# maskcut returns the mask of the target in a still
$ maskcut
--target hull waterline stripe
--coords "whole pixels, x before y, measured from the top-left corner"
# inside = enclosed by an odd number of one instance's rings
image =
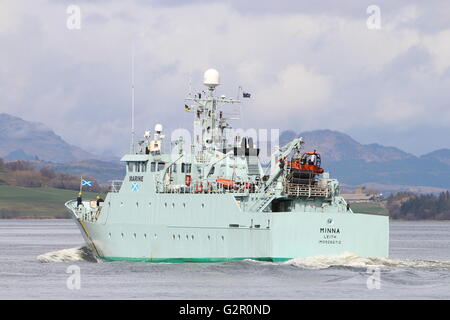
[[[114,261],[129,261],[142,262],[165,263],[206,263],[219,262],[234,261],[247,260],[247,259],[251,260],[271,262],[282,262],[287,261],[293,258],[282,258],[260,257],[246,257],[224,258],[226,257],[220,258],[139,258],[117,257],[100,257],[102,260],[111,262]]]

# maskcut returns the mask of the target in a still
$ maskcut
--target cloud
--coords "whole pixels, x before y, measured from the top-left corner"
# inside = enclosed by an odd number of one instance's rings
[[[382,29],[369,31],[366,26],[366,8],[358,1],[349,1],[338,7],[327,1],[319,4],[291,0],[279,5],[270,0],[255,3],[195,1],[148,2],[144,1],[80,1],[82,20],[81,30],[71,31],[66,28],[68,1],[37,0],[33,1],[5,0],[0,6],[0,62],[0,111],[45,123],[71,143],[92,151],[111,151],[119,154],[128,151],[130,119],[131,46],[134,41],[136,50],[136,125],[139,132],[152,127],[157,122],[164,123],[167,129],[191,126],[190,117],[181,111],[191,78],[194,91],[203,90],[201,83],[203,71],[213,66],[221,72],[222,84],[217,91],[234,97],[240,85],[253,94],[243,109],[245,121],[235,125],[307,129],[327,128],[357,133],[369,140],[383,143],[379,132],[415,131],[418,122],[424,130],[439,125],[442,138],[450,133],[450,112],[447,106],[449,98],[450,28],[446,15],[447,3],[434,6],[423,3],[412,5],[407,1],[380,1]],[[426,147],[417,147],[406,151],[419,152]],[[441,147],[450,147],[443,138]]]
[[[292,119],[287,123],[293,126],[297,125],[301,122],[307,122],[316,118],[318,114],[323,114],[329,107],[329,101],[332,89],[331,78],[317,73],[300,64],[295,64],[287,67],[278,74],[275,82],[264,87],[257,91],[256,95],[261,102],[258,106],[250,111],[254,114],[260,113],[265,115],[267,120],[269,119],[273,120],[273,117],[281,119]]]

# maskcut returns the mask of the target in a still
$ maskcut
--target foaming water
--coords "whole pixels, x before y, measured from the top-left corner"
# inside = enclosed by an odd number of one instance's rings
[[[442,270],[450,270],[450,261],[427,260],[409,259],[372,258],[358,256],[351,253],[344,253],[340,255],[330,256],[319,256],[304,258],[298,258],[287,261],[281,264],[286,264],[308,269],[325,269],[335,267],[366,268],[372,266],[376,267],[397,268],[418,268]]]
[[[91,262],[98,262],[98,260],[93,253],[88,247],[84,246],[84,247],[64,249],[50,252],[37,256],[38,261],[43,263],[60,262],[86,261]]]

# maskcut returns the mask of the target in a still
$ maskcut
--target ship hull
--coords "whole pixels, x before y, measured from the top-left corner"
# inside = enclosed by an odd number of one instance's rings
[[[158,262],[213,262],[248,259],[267,261],[285,261],[290,259],[324,255],[338,255],[344,253],[352,253],[359,256],[372,257],[387,257],[389,252],[389,216],[348,212],[250,212],[242,212],[235,206],[226,206],[230,202],[198,197],[198,201],[190,202],[190,207],[201,208],[196,210],[189,209],[177,210],[177,206],[184,204],[182,196],[176,204],[168,204],[160,198],[161,209],[141,210],[132,208],[117,210],[106,210],[98,221],[94,222],[83,221],[74,214],[75,219],[87,243],[100,258],[107,261],[124,260]],[[117,217],[128,217],[125,221]]]

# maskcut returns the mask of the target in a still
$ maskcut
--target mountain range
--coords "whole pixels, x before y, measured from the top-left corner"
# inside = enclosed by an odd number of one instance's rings
[[[101,160],[101,157],[88,152],[78,147],[69,144],[42,123],[26,121],[20,118],[4,113],[0,113],[0,157],[8,158],[32,159],[56,162],[67,162],[79,160],[92,159]]]
[[[319,130],[297,133],[291,130],[282,132],[279,145],[283,145],[295,137],[302,137],[305,142],[304,149],[308,151],[316,150],[321,154],[322,162],[322,167],[331,172],[331,175],[347,185],[358,185],[370,183],[387,185],[422,186],[450,189],[450,149],[440,149],[424,155],[418,156],[405,152],[398,148],[376,144],[361,144],[348,135],[341,132],[329,130]]]
[[[345,133],[329,130],[317,130],[297,133],[291,130],[282,132],[280,136],[280,145],[284,145],[295,137],[302,137],[305,142],[304,147],[305,152],[316,150],[321,154],[322,166],[342,183],[349,186],[368,184],[380,186],[395,186],[397,191],[402,187],[421,186],[442,189],[450,189],[450,149],[440,149],[421,156],[417,156],[403,151],[399,148],[374,144],[361,144]],[[26,121],[22,119],[2,112],[0,116],[0,157],[7,159],[22,159],[31,160],[38,168],[50,167],[57,171],[80,175],[89,175],[101,182],[123,178],[123,165],[116,160],[91,153],[68,143],[46,126],[40,123]]]

